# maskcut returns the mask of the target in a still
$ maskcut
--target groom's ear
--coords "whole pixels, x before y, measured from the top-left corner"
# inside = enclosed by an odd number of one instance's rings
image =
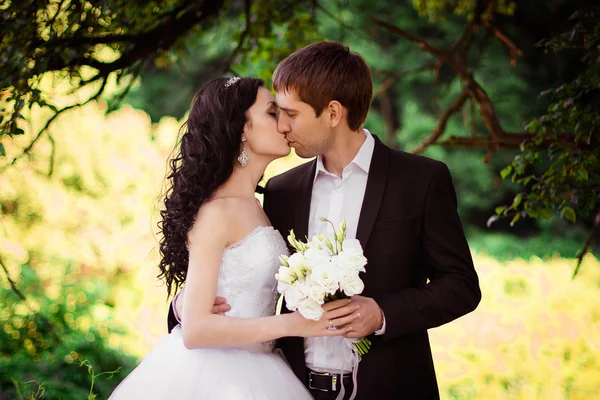
[[[334,128],[338,126],[341,122],[343,117],[344,109],[340,102],[336,100],[331,100],[327,106],[325,111],[328,116],[328,121],[331,127]]]

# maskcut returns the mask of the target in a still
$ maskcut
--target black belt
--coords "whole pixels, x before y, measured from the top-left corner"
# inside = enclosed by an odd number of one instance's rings
[[[330,373],[322,373],[307,369],[307,376],[309,389],[313,389],[321,391],[341,391],[341,382],[342,380],[340,374]],[[343,374],[343,379],[344,387],[346,391],[351,390],[350,384],[352,383],[352,377],[351,373]]]

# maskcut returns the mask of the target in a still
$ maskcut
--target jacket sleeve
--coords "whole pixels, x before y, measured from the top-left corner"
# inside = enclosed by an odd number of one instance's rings
[[[171,302],[169,306],[169,310],[168,314],[167,323],[168,332],[171,333],[172,329],[177,325],[181,323],[180,322],[176,316],[174,310],[174,305],[173,303],[178,296],[176,295]]]
[[[423,220],[422,243],[422,257],[423,263],[420,267],[425,268],[429,282],[421,288],[407,288],[383,297],[378,302],[384,313],[386,320],[386,331],[382,338],[386,340],[436,327],[451,321],[474,310],[482,299],[477,276],[469,249],[457,211],[457,203],[455,191],[450,173],[446,165],[442,163],[436,163],[437,168],[434,172],[427,191]]]

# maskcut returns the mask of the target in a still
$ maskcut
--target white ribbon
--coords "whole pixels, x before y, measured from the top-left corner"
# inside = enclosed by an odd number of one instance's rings
[[[352,370],[353,390],[351,396],[349,400],[354,400],[356,396],[357,390],[357,381],[358,365],[361,360],[361,356],[359,355],[354,343],[358,342],[362,339],[354,339],[344,338],[344,343],[346,344],[350,351],[345,351],[345,365],[352,364]],[[345,393],[344,383],[343,378],[343,371],[344,370],[340,369],[341,389],[339,394],[335,400],[343,400]]]

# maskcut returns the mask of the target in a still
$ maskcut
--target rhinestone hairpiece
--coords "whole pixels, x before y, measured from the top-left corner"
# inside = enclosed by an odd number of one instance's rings
[[[232,76],[232,77],[228,79],[224,85],[227,89],[229,87],[241,79],[241,78],[236,76]]]

